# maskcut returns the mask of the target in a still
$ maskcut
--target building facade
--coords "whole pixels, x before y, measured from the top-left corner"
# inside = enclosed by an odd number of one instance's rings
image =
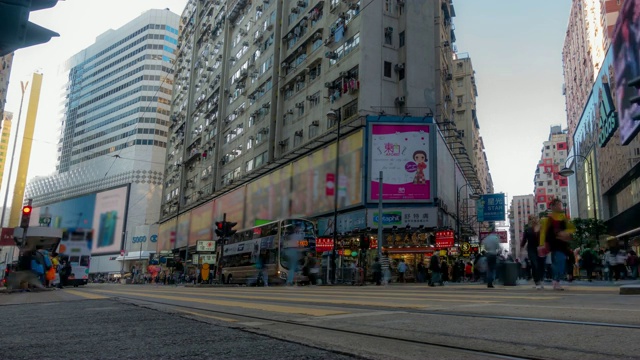
[[[13,58],[14,54],[13,53],[0,57],[0,116],[4,113],[9,83]]]
[[[581,114],[597,75],[603,64],[606,52],[610,45],[614,28],[623,0],[573,0],[566,35],[562,52],[564,80],[563,89],[563,95],[565,95],[569,141],[570,149],[575,130],[580,118]]]
[[[541,151],[541,158],[536,169],[534,179],[534,189],[536,209],[538,214],[548,210],[551,200],[558,198],[563,202],[565,208],[569,209],[568,179],[560,175],[559,171],[563,169],[568,156],[568,148],[567,131],[558,126],[551,126],[549,137],[543,144]]]
[[[148,251],[156,246],[147,242],[142,249],[132,241],[138,227],[157,223],[161,192],[173,81],[174,63],[180,16],[167,10],[150,10],[117,29],[108,31],[97,37],[95,43],[67,60],[68,82],[63,94],[64,114],[61,120],[56,170],[54,175],[35,179],[28,184],[27,197],[33,199],[34,207],[57,209],[56,205],[93,195],[95,204],[100,204],[101,194],[116,189],[127,189],[111,193],[109,201],[125,206],[117,215],[117,227],[123,230],[115,236],[114,245],[92,258],[92,272],[120,271],[119,261],[102,261],[120,253],[121,248]],[[78,220],[76,227],[91,223],[91,215],[62,215],[85,220]],[[93,230],[97,235],[100,220],[96,219]],[[146,234],[148,240],[155,234]],[[62,205],[59,211],[67,211]]]
[[[520,248],[525,227],[528,222],[529,215],[538,215],[537,206],[536,208],[535,198],[533,194],[528,195],[522,195],[514,196],[511,201],[509,213],[510,231],[511,242],[510,243],[510,253],[515,255],[516,258],[522,258],[523,255]]]

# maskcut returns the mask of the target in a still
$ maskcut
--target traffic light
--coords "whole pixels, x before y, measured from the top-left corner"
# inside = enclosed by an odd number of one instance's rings
[[[218,237],[224,237],[224,223],[222,222],[215,222],[215,227],[216,225],[215,232]]]
[[[29,226],[30,219],[32,212],[32,206],[28,205],[26,205],[22,207],[21,224],[20,226],[24,229],[28,228]]]
[[[365,235],[361,235],[360,238],[360,249],[363,250],[368,250],[370,247],[370,240],[369,236]]]
[[[237,224],[237,222],[226,222],[224,228],[225,235],[226,237],[230,237],[234,235],[234,234],[238,231],[233,229]]]
[[[6,55],[18,49],[48,42],[53,37],[59,37],[58,33],[47,29],[33,23],[29,22],[29,18],[30,12],[54,7],[59,0],[0,0],[0,56]]]

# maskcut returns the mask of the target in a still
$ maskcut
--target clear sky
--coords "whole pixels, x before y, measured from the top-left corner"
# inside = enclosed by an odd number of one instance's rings
[[[542,143],[547,139],[551,125],[561,125],[566,128],[565,100],[562,94],[563,75],[561,54],[571,6],[571,0],[548,0],[526,1],[504,0],[453,0],[456,16],[454,21],[458,53],[469,52],[476,73],[478,118],[493,181],[495,192],[505,192],[510,197],[533,193],[533,176],[541,154]]]
[[[453,0],[457,15],[454,21],[459,53],[469,52],[475,69],[479,94],[478,101],[478,117],[496,192],[504,192],[511,196],[532,193],[534,171],[539,159],[542,143],[548,136],[550,126],[559,124],[566,128],[564,101],[561,91],[563,81],[561,55],[571,0],[516,1],[512,0]],[[51,174],[55,169],[57,133],[59,125],[61,105],[60,95],[65,82],[62,64],[70,57],[93,43],[96,37],[108,29],[120,27],[146,10],[169,8],[180,15],[187,0],[68,0],[59,2],[55,8],[34,12],[30,21],[60,33],[61,37],[52,39],[49,43],[19,50],[14,59],[6,109],[13,112],[16,120],[20,101],[20,81],[30,81],[30,75],[35,69],[45,74],[35,134],[29,177]],[[17,170],[17,160],[13,172],[14,177]]]

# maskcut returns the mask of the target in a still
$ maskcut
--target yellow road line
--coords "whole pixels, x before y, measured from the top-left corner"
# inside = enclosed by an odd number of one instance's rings
[[[344,314],[348,312],[342,311],[292,306],[286,306],[255,303],[246,303],[234,301],[195,298],[180,296],[172,296],[139,292],[130,292],[107,290],[101,290],[95,289],[94,291],[106,293],[137,296],[140,297],[148,297],[156,299],[160,299],[180,301],[207,304],[223,306],[236,307],[274,312],[315,316],[322,316]]]
[[[485,300],[473,300],[442,298],[407,298],[393,297],[388,299],[394,302],[388,302],[372,301],[353,299],[325,299],[309,297],[304,297],[304,294],[296,294],[288,293],[288,297],[266,296],[258,292],[252,295],[233,294],[227,293],[221,294],[215,293],[193,292],[184,292],[180,291],[181,296],[185,294],[199,296],[210,297],[220,296],[220,297],[236,299],[257,300],[291,301],[332,305],[360,305],[399,308],[424,308],[430,305],[424,301],[435,301],[465,303],[481,303],[488,304],[497,302],[489,299]],[[148,294],[152,294],[167,293],[174,294],[177,292],[166,290],[156,290],[143,293]],[[415,303],[406,303],[411,301]],[[135,292],[136,294],[141,292]]]
[[[85,292],[74,290],[64,290],[66,293],[77,296],[83,297],[89,299],[107,299],[108,297],[106,296]]]
[[[208,315],[196,312],[181,310],[177,310],[181,312],[199,317],[211,318],[212,319],[228,322],[236,322],[237,320],[229,318]]]

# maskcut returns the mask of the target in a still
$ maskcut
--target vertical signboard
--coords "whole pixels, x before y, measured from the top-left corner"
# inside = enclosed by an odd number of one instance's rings
[[[380,123],[374,123],[370,125],[369,174],[368,189],[369,195],[368,200],[375,203],[381,195],[383,201],[392,202],[418,202],[432,201],[431,192],[430,164],[432,160],[430,148],[430,124]],[[382,194],[379,194],[379,183],[377,179],[381,170],[383,174]]]
[[[479,222],[490,221],[505,221],[505,197],[503,193],[499,193],[497,194],[486,194],[482,195],[481,199],[477,201],[477,218]]]
[[[637,87],[629,86],[629,82],[640,77],[640,30],[637,25],[640,21],[640,2],[632,0],[626,0],[619,13],[613,36],[613,42],[612,46],[614,54],[615,86],[617,109],[619,116],[620,140],[623,145],[628,145],[640,129],[640,104],[630,101],[635,97],[640,96],[640,92]]]

